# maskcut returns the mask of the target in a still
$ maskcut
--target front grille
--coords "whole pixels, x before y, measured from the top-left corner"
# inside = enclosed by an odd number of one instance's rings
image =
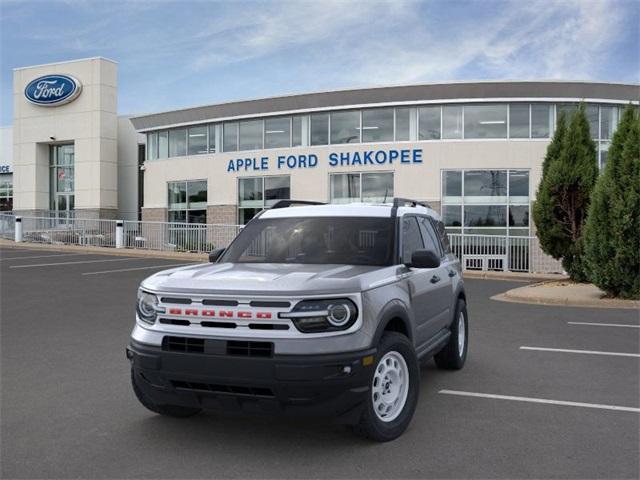
[[[170,351],[194,353],[204,353],[205,349],[205,340],[203,339],[183,337],[165,336],[163,339],[162,346],[163,350]]]
[[[239,341],[227,341],[227,354],[229,355],[251,357],[271,357],[273,354],[273,342]]]
[[[171,382],[172,386],[177,389],[194,391],[218,393],[237,395],[268,397],[274,397],[273,391],[269,388],[264,387],[246,386],[223,385],[219,384],[211,384],[192,382],[173,380]]]

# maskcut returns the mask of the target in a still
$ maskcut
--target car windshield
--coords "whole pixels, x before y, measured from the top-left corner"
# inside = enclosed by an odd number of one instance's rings
[[[224,254],[220,261],[238,263],[279,263],[368,265],[377,266],[390,265],[392,261],[394,224],[392,218],[370,217],[314,217],[294,218],[254,219],[246,226]]]

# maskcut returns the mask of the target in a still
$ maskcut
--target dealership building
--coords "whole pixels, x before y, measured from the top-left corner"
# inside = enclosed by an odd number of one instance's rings
[[[117,63],[103,58],[88,59],[15,69],[13,89],[14,117],[12,129],[3,129],[1,166],[0,203],[4,184],[10,186],[12,197],[0,205],[23,215],[57,215],[217,224],[242,224],[279,199],[291,198],[336,203],[359,202],[385,202],[397,195],[427,202],[442,213],[449,230],[456,232],[518,236],[533,234],[529,213],[541,175],[542,162],[560,112],[570,112],[584,101],[601,168],[606,162],[609,145],[623,107],[640,99],[640,85],[574,81],[505,81],[445,83],[330,91],[224,103],[142,115],[117,115]]]

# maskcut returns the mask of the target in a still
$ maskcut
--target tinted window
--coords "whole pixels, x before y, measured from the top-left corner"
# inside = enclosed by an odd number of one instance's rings
[[[412,254],[415,250],[423,249],[424,248],[422,239],[416,217],[404,217],[402,224],[402,256],[403,262],[410,262]]]
[[[366,109],[362,111],[362,142],[393,141],[393,132],[394,112],[392,108],[383,108],[379,109]]]
[[[553,115],[552,114],[553,112],[549,105],[541,104],[531,104],[531,138],[548,138],[550,134]]]
[[[430,107],[425,107],[419,108],[419,140],[429,140],[440,139],[441,119],[441,110],[440,106],[432,106]]]
[[[348,111],[346,112],[335,112],[331,113],[330,126],[331,124],[331,144],[357,143],[360,142],[360,111]]]
[[[383,266],[392,264],[393,256],[393,240],[394,226],[391,218],[315,217],[311,218],[299,218],[259,219],[247,225],[224,254],[221,262],[256,263],[338,264]]]
[[[440,237],[441,243],[444,249],[447,254],[451,253],[451,247],[448,235],[447,234],[444,223],[441,221],[434,222],[436,226],[436,229]]]
[[[202,154],[207,153],[207,126],[202,126],[200,127],[193,127],[189,128],[188,133],[188,154],[191,155]]]
[[[444,106],[442,112],[443,117],[442,121],[443,126],[442,139],[455,139],[462,138],[462,106]]]
[[[311,136],[311,145],[328,145],[328,122],[329,114],[313,114],[310,118],[311,126],[310,130]]]
[[[182,156],[186,155],[186,129],[176,129],[169,131],[169,156],[172,157],[178,156]]]
[[[239,133],[240,150],[254,150],[263,148],[263,120],[253,120],[251,121],[240,122]]]
[[[238,150],[238,122],[232,123],[225,123],[223,126],[223,146],[224,152],[230,152]]]
[[[507,138],[507,106],[503,104],[496,104],[494,105],[480,105],[466,106],[464,112],[464,137],[469,139],[496,138]]]
[[[281,148],[290,146],[290,140],[291,117],[284,117],[282,118],[273,118],[265,119],[265,130],[264,134],[265,140],[265,148]]]
[[[440,257],[442,257],[442,251],[436,234],[433,228],[429,219],[422,217],[419,218],[419,223],[424,243],[424,248],[433,252]]]
[[[510,138],[529,138],[529,104],[511,104],[509,107],[509,134]]]
[[[393,173],[368,173],[366,174],[362,174],[362,193],[361,191],[362,202],[367,202],[371,203],[380,202],[380,203],[393,198],[394,194],[393,185]]]
[[[396,141],[406,141],[410,140],[410,120],[411,112],[410,108],[397,108],[395,111],[396,120],[395,129],[395,137]]]

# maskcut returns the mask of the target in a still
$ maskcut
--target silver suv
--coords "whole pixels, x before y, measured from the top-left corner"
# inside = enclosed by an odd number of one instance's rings
[[[354,427],[355,432],[381,442],[397,438],[409,425],[419,397],[419,362],[434,357],[438,368],[461,369],[467,356],[468,317],[460,263],[452,253],[440,216],[426,205],[407,199],[394,199],[393,204],[369,205],[360,204],[330,205],[282,200],[250,221],[228,248],[212,251],[208,263],[159,272],[143,281],[138,292],[136,321],[127,350],[134,392],[145,408],[165,416],[188,417],[208,408],[261,412],[331,416]]]

